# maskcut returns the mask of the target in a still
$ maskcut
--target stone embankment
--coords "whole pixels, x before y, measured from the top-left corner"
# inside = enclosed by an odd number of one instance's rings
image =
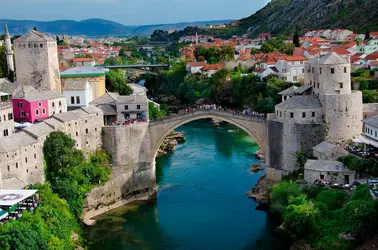
[[[277,183],[273,181],[266,178],[266,176],[263,176],[263,177],[259,179],[256,185],[256,186],[246,193],[248,197],[254,199],[254,200],[262,205],[268,205],[269,203],[269,187]]]
[[[162,156],[168,154],[169,152],[173,152],[175,148],[179,143],[183,143],[185,140],[185,136],[184,132],[178,132],[174,131],[166,137],[163,142],[158,151],[157,156]]]

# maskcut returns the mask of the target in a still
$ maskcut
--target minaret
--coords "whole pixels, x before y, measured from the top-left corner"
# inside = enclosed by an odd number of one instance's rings
[[[198,33],[196,31],[196,44],[200,43],[199,42]]]
[[[11,41],[11,39],[8,28],[6,22],[5,25],[5,52],[6,56],[7,64],[8,73],[13,72],[14,72],[14,68],[13,53]]]

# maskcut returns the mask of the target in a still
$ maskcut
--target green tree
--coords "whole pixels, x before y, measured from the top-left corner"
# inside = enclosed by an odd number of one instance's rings
[[[297,183],[283,181],[273,187],[270,196],[272,203],[277,202],[283,206],[288,206],[291,198],[299,197],[301,194],[301,190]]]
[[[322,202],[327,205],[327,208],[331,211],[342,208],[347,196],[347,194],[345,191],[341,190],[325,190],[321,192],[320,193],[316,198],[317,203],[318,202]]]
[[[365,40],[371,39],[370,38],[370,31],[371,30],[367,29],[365,35]]]
[[[295,33],[293,37],[293,43],[295,46],[296,47],[300,47],[300,42],[298,30],[298,27],[296,27]]]
[[[133,93],[133,89],[126,83],[126,77],[125,79],[124,71],[119,69],[115,69],[117,70],[110,70],[109,75],[106,76],[106,86],[109,91],[118,93],[121,95],[129,95]]]
[[[377,211],[374,206],[374,201],[355,200],[351,200],[353,201],[348,202],[344,208],[341,217],[346,225],[351,229],[354,233],[369,234],[376,231],[377,219]]]
[[[153,102],[149,102],[148,106],[149,118],[152,120],[160,119],[166,116],[167,116],[167,106],[162,106],[162,108],[155,107],[155,104]]]
[[[221,50],[222,58],[222,59],[228,61],[234,59],[235,51],[235,49],[229,45],[224,46]]]
[[[266,41],[264,41],[261,47],[261,51],[265,53],[270,53],[274,52],[274,48],[275,49],[273,45]]]

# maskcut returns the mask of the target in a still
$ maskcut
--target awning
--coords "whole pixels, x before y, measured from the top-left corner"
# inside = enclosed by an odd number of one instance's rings
[[[34,125],[32,123],[26,122],[24,123],[17,123],[15,124],[15,128],[20,129],[28,127]]]
[[[358,138],[353,140],[353,142],[366,144],[374,146],[374,147],[378,148],[378,142],[369,138],[368,138],[365,136],[361,136]]]
[[[35,194],[38,190],[10,190],[0,189],[0,207],[10,207],[16,204],[21,201],[26,199],[31,196]]]

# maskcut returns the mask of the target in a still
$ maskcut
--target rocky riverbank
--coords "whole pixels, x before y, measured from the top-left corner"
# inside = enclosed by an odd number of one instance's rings
[[[164,140],[158,151],[157,156],[162,156],[168,154],[169,152],[173,152],[175,148],[179,143],[183,143],[185,140],[185,136],[184,132],[178,132],[174,131],[170,133]]]
[[[256,186],[246,193],[248,197],[254,199],[254,200],[262,205],[268,205],[269,203],[269,190],[270,186],[276,184],[276,182],[267,179],[266,176],[263,176],[263,177],[259,179],[256,185]]]

